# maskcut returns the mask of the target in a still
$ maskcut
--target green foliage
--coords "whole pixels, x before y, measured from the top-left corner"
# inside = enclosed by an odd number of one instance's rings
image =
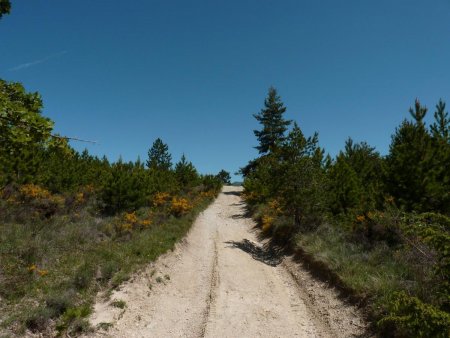
[[[418,298],[409,296],[404,292],[398,292],[393,294],[388,304],[388,315],[378,322],[379,326],[389,330],[393,329],[406,337],[440,337],[445,338],[450,335],[450,313],[441,311],[431,305],[421,302]]]
[[[324,177],[322,168],[323,152],[318,146],[318,136],[317,132],[313,137],[305,138],[302,132],[295,122],[293,128],[289,133],[285,141],[280,148],[280,156],[281,160],[278,164],[273,177],[277,177],[276,181],[278,193],[274,196],[279,196],[281,207],[285,216],[289,215],[293,217],[293,222],[296,227],[304,230],[313,228],[320,224],[323,214],[325,206],[324,199]]]
[[[433,258],[434,256],[433,268],[436,279],[436,304],[446,311],[450,311],[450,225],[450,218],[445,216],[432,213],[427,213],[418,216],[413,215],[406,218],[406,224],[403,228],[404,234],[411,238],[410,242],[418,242],[426,244],[429,248],[433,250]]]
[[[446,213],[450,212],[450,173],[448,169],[450,162],[450,143],[447,137],[448,131],[450,127],[449,122],[444,112],[445,106],[442,101],[438,104],[435,116],[436,120],[430,131],[426,129],[422,119],[426,113],[426,108],[420,106],[420,102],[416,101],[414,110],[409,110],[415,119],[415,123],[404,121],[393,136],[389,154],[387,158],[387,184],[388,191],[395,199],[397,204],[409,211],[417,211],[421,212],[434,211]]]
[[[15,195],[10,195],[8,201],[0,198],[0,267],[2,274],[1,278],[0,297],[5,301],[0,304],[3,320],[0,325],[19,329],[22,324],[35,332],[46,330],[50,320],[55,321],[58,329],[63,332],[74,332],[81,327],[86,328],[83,321],[99,288],[114,288],[129,277],[134,271],[173,247],[176,241],[186,234],[197,214],[206,207],[215,195],[210,193],[204,194],[199,189],[195,189],[185,197],[193,208],[179,218],[170,217],[170,211],[164,208],[148,207],[129,214],[129,219],[121,215],[109,217],[101,217],[88,211],[89,203],[76,211],[77,215],[71,210],[54,215],[50,218],[33,219],[28,212],[20,222],[4,219],[2,204],[8,204],[9,213],[31,201],[32,197],[25,201],[18,201]],[[126,236],[116,236],[113,231],[116,224],[130,230]],[[127,220],[142,225],[128,228]],[[33,196],[44,193],[32,189]]]
[[[345,213],[358,208],[362,192],[362,183],[359,179],[355,171],[347,162],[344,157],[340,156],[328,171],[329,187],[329,200],[330,208],[334,214]]]
[[[384,164],[379,154],[375,149],[364,142],[355,145],[350,137],[345,144],[345,150],[340,152],[334,163],[330,163],[327,168],[328,175],[328,189],[330,210],[335,214],[352,212],[359,214],[382,207],[383,203],[384,185],[383,181],[384,177]]]
[[[185,155],[183,154],[179,162],[175,166],[175,176],[180,187],[189,188],[194,186],[198,184],[199,180],[199,176],[196,169],[191,162],[187,161]]]
[[[149,152],[149,170],[139,161],[126,163],[121,160],[111,164],[105,157],[100,159],[89,154],[87,150],[80,153],[70,147],[66,138],[51,134],[53,122],[41,115],[42,102],[38,93],[27,93],[21,84],[0,81],[0,243],[0,297],[7,302],[1,302],[2,326],[20,330],[26,327],[35,332],[46,330],[51,320],[61,333],[76,334],[88,329],[88,323],[84,318],[89,312],[91,302],[99,287],[116,287],[136,269],[171,248],[187,231],[197,213],[206,206],[222,187],[220,180],[213,175],[199,176],[194,166],[183,157],[173,170],[167,146],[158,138]],[[154,205],[153,198],[158,193],[171,198],[162,205]],[[99,210],[110,215],[100,214]]]
[[[112,306],[117,308],[124,309],[126,306],[126,302],[122,300],[114,300],[111,304]]]
[[[435,121],[430,128],[433,135],[435,139],[440,139],[445,142],[450,143],[450,120],[449,113],[445,111],[446,104],[440,99],[436,106],[436,110],[434,115]]]
[[[149,149],[148,154],[147,167],[154,170],[158,170],[167,171],[172,168],[171,155],[168,150],[168,145],[163,142],[159,137],[154,142],[151,148]]]
[[[223,184],[231,184],[231,178],[230,173],[222,169],[217,175],[218,179],[220,179],[221,180]]]
[[[290,220],[287,228],[280,230],[284,238],[287,232],[310,229],[316,227],[322,218],[325,207],[324,188],[323,151],[318,145],[318,137],[317,133],[306,139],[296,122],[291,131],[285,136],[290,121],[286,121],[281,117],[285,110],[275,90],[271,87],[268,97],[265,102],[266,109],[262,110],[260,114],[254,116],[263,126],[262,132],[254,131],[260,143],[258,148],[263,155],[252,161],[241,171],[245,177],[244,186],[247,203],[255,207],[260,204],[265,204],[275,198],[280,206],[280,216]],[[268,215],[266,215],[266,228],[268,223]]]
[[[39,93],[27,93],[21,84],[12,82],[10,83],[0,79],[0,173],[3,178],[1,184],[9,183],[13,181],[27,182],[36,169],[37,164],[34,160],[34,154],[49,144],[53,122],[41,115],[42,105],[42,101]]]
[[[423,120],[428,110],[426,107],[422,106],[421,105],[419,100],[417,99],[415,100],[414,109],[411,107],[409,110],[410,115],[412,116],[415,121],[416,125],[420,126],[424,126],[424,124]]]
[[[282,118],[286,110],[283,103],[277,93],[276,89],[270,86],[268,93],[268,95],[264,102],[264,107],[259,114],[254,114],[255,119],[262,125],[262,130],[254,130],[254,133],[260,143],[256,148],[261,155],[270,152],[278,144],[284,140],[284,134],[291,122]]]
[[[112,165],[103,185],[100,197],[103,204],[103,210],[110,214],[125,210],[130,211],[138,209],[140,207],[144,206],[147,201],[147,188],[148,176],[142,165],[138,164],[136,165],[130,162],[125,164],[121,159]]]
[[[390,148],[390,152],[387,158],[388,174],[388,192],[395,198],[397,202],[407,210],[429,210],[429,202],[426,182],[430,180],[429,171],[432,158],[431,138],[426,131],[423,126],[404,121],[393,137]]]
[[[263,233],[296,246],[304,259],[354,295],[371,301],[368,307],[372,316],[378,321],[384,334],[417,337],[445,337],[449,336],[450,286],[450,171],[450,120],[441,100],[436,107],[435,121],[428,130],[425,124],[426,109],[416,100],[414,107],[409,110],[414,122],[405,120],[393,134],[389,155],[384,158],[365,142],[355,144],[350,138],[346,141],[344,150],[339,153],[334,160],[329,156],[324,159],[324,151],[319,147],[317,134],[307,139],[296,123],[286,136],[287,129],[278,129],[276,136],[271,138],[265,134],[270,127],[254,133],[260,142],[260,156],[241,169],[244,179],[244,196],[251,212],[261,226]],[[284,114],[285,109],[277,96],[280,109]],[[262,112],[257,118],[264,126]]]
[[[0,0],[0,19],[5,14],[9,14],[11,9],[11,7],[10,0]]]
[[[217,193],[221,190],[222,186],[223,185],[221,180],[216,177],[218,176],[212,175],[203,175],[201,178],[201,186],[203,191],[211,191],[215,193]]]

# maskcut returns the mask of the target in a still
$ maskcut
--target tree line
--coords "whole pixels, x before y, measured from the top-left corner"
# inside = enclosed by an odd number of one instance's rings
[[[253,203],[264,203],[278,196],[294,226],[298,228],[313,227],[325,211],[334,215],[366,213],[374,209],[382,210],[389,199],[399,208],[409,212],[438,212],[446,215],[450,214],[450,119],[444,102],[440,100],[436,106],[433,122],[428,128],[423,120],[428,111],[417,99],[409,112],[413,120],[405,119],[393,134],[388,154],[383,156],[373,147],[365,142],[355,143],[350,137],[345,143],[344,149],[334,158],[325,154],[325,150],[318,145],[318,133],[306,138],[297,123],[283,118],[286,110],[275,88],[270,88],[262,110],[254,116],[261,125],[261,129],[253,131],[259,143],[255,148],[259,151],[259,156],[240,170],[245,179],[245,187]]]
[[[89,186],[94,188],[98,196],[98,208],[107,213],[135,210],[145,205],[151,196],[158,192],[167,192],[173,194],[186,192],[200,186],[207,190],[217,190],[224,183],[229,183],[229,174],[223,170],[218,175],[201,175],[184,154],[178,162],[173,165],[168,146],[159,137],[154,141],[148,152],[148,158],[145,163],[140,160],[126,162],[121,159],[111,163],[105,156],[101,158],[89,154],[87,150],[79,153],[68,144],[68,138],[52,133],[54,122],[42,115],[43,102],[39,93],[28,93],[20,83],[8,82],[0,79],[0,187],[7,190],[25,184],[36,184],[54,193],[75,193],[80,187]]]

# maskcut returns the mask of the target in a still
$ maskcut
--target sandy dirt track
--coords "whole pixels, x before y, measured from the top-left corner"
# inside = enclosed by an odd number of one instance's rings
[[[357,309],[341,301],[334,290],[315,280],[307,272],[288,258],[279,258],[266,251],[256,238],[253,221],[245,216],[245,206],[239,195],[241,187],[224,187],[223,191],[212,205],[199,216],[186,238],[171,252],[163,256],[112,294],[108,301],[98,301],[91,319],[93,326],[104,327],[93,335],[99,337],[317,337],[368,337],[366,326]],[[127,305],[122,309],[111,305],[116,300],[123,300]]]

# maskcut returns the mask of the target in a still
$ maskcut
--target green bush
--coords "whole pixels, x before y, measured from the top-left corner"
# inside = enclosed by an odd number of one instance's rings
[[[450,314],[440,310],[431,305],[421,302],[418,298],[409,296],[404,292],[398,292],[393,294],[387,306],[388,314],[378,322],[379,326],[386,331],[394,330],[407,337],[424,337],[447,338],[450,334]]]

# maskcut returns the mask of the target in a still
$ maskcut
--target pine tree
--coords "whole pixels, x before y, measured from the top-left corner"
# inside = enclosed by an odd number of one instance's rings
[[[187,160],[184,154],[183,154],[179,162],[175,166],[175,175],[180,187],[184,188],[188,188],[194,186],[198,181],[199,177],[197,171],[192,163]]]
[[[254,130],[254,133],[259,142],[259,146],[255,147],[259,152],[261,154],[265,154],[271,152],[275,146],[281,144],[284,140],[286,131],[291,122],[283,118],[286,108],[277,93],[276,89],[270,86],[268,93],[268,95],[264,103],[264,107],[259,114],[253,114],[256,119],[262,126],[262,130]]]
[[[168,150],[168,145],[163,142],[159,137],[154,142],[151,148],[148,152],[148,159],[146,164],[148,168],[153,169],[165,171],[171,170],[172,166],[172,159],[171,155]]]
[[[319,224],[322,217],[325,205],[323,193],[323,171],[322,167],[323,155],[323,151],[318,145],[318,134],[316,133],[311,137],[306,138],[298,125],[295,122],[293,127],[282,146],[277,151],[279,160],[274,168],[272,168],[272,177],[269,184],[272,188],[271,196],[280,196],[281,205],[288,217],[292,217],[295,230],[303,230],[313,228]]]
[[[434,185],[434,179],[432,174],[433,162],[433,155],[432,140],[430,135],[424,125],[423,120],[427,111],[416,99],[415,106],[415,110],[411,109],[409,110],[415,121],[414,123],[405,120],[396,131],[392,138],[389,155],[387,157],[387,166],[388,172],[387,183],[388,191],[396,200],[398,204],[407,210],[426,211],[432,209],[433,199],[430,194],[430,187]]]
[[[231,178],[230,173],[222,169],[217,175],[216,175],[219,180],[224,184],[231,184]]]
[[[143,206],[146,202],[147,183],[145,169],[141,166],[135,166],[133,162],[125,163],[120,159],[112,165],[106,178],[100,195],[100,198],[103,204],[103,210],[108,213],[112,214],[121,211],[131,211]]]
[[[411,107],[409,110],[409,112],[415,121],[417,126],[424,126],[424,124],[423,120],[428,110],[425,106],[421,106],[420,102],[417,98],[415,101],[414,109]]]
[[[433,205],[435,209],[443,213],[450,214],[450,128],[450,119],[447,112],[445,112],[445,104],[441,99],[436,106],[436,111],[434,115],[435,121],[430,127],[432,136],[433,154],[432,159],[433,163],[430,174],[434,179],[429,185],[432,193]]]
[[[439,103],[436,106],[436,111],[434,115],[435,121],[431,126],[431,130],[435,138],[440,138],[450,144],[450,118],[448,112],[445,112],[446,103],[439,99]]]
[[[384,173],[384,163],[379,153],[365,142],[355,144],[350,137],[345,143],[344,151],[339,154],[340,160],[345,161],[354,171],[358,179],[360,186],[358,189],[360,196],[358,207],[359,211],[369,211],[377,207],[381,207],[383,203],[384,191],[383,183]]]
[[[338,156],[335,163],[334,163],[327,173],[329,185],[328,198],[331,211],[335,214],[346,213],[360,208],[360,202],[362,194],[362,183],[354,169],[348,164],[342,152]]]

